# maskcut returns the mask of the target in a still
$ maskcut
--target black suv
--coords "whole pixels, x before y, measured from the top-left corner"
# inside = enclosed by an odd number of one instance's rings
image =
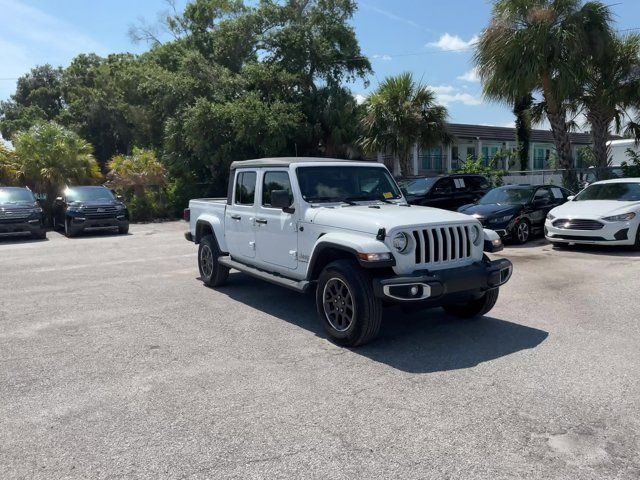
[[[43,211],[32,191],[27,188],[15,187],[0,187],[0,234],[25,233],[29,233],[33,238],[42,239],[46,238],[46,231],[44,225],[44,216]]]
[[[129,213],[126,206],[107,188],[99,186],[78,186],[65,189],[62,195],[55,200],[53,208],[53,223],[54,229],[63,228],[66,236],[71,237],[87,229],[96,229],[117,228],[119,233],[124,234],[128,233],[129,227]]]
[[[414,177],[401,180],[399,183],[406,198],[410,204],[432,207],[450,210],[456,210],[463,205],[475,202],[485,194],[490,188],[490,183],[486,178],[480,175],[466,174],[453,174],[439,177]]]

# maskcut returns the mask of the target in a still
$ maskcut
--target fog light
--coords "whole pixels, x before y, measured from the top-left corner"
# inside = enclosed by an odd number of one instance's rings
[[[417,286],[413,286],[412,288],[411,286],[410,292],[412,296],[416,296],[418,293],[419,292],[419,288]]]

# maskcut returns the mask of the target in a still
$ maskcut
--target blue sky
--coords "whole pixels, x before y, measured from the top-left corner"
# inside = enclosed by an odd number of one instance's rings
[[[440,101],[448,107],[451,121],[495,125],[512,125],[514,118],[507,107],[483,101],[479,85],[473,73],[471,62],[473,40],[487,23],[490,15],[490,2],[482,0],[367,0],[358,2],[359,9],[353,21],[363,52],[370,57],[375,72],[368,89],[361,84],[350,85],[355,95],[364,97],[386,76],[411,70],[417,79],[434,88]],[[46,63],[65,66],[78,53],[94,52],[103,55],[114,52],[142,52],[147,46],[133,44],[127,34],[129,27],[141,18],[153,23],[158,12],[168,8],[163,0],[0,0],[0,99],[7,99],[15,87],[15,78],[25,73],[34,65]],[[611,0],[617,26],[621,30],[640,28],[640,0]]]

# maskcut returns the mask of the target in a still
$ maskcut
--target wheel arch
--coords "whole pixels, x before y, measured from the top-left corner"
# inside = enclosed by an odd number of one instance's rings
[[[212,235],[218,247],[221,252],[228,252],[224,238],[223,228],[220,221],[217,217],[209,216],[203,216],[197,219],[195,227],[194,243],[199,244],[204,236],[208,235]]]

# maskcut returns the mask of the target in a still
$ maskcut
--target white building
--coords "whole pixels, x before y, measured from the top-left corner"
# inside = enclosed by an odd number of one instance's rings
[[[612,140],[607,143],[609,150],[609,156],[611,160],[611,167],[619,167],[623,162],[629,162],[630,160],[626,150],[630,149],[636,153],[640,153],[640,148],[633,139],[621,139],[617,140]]]
[[[520,170],[515,152],[517,147],[515,128],[462,124],[448,124],[449,132],[452,137],[451,144],[443,144],[427,150],[423,150],[416,146],[413,153],[413,175],[436,175],[456,170],[469,156],[476,158],[480,156],[488,164],[500,152],[504,152],[508,158],[500,161],[496,168],[511,171]],[[555,149],[551,130],[531,130],[529,159],[527,170],[532,171],[540,171],[552,168],[549,162],[551,155]],[[571,133],[573,156],[576,161],[576,167],[580,167],[578,150],[583,147],[591,145],[590,133]],[[393,163],[394,174],[400,175],[399,162],[389,155],[379,154],[377,159],[391,167]]]

